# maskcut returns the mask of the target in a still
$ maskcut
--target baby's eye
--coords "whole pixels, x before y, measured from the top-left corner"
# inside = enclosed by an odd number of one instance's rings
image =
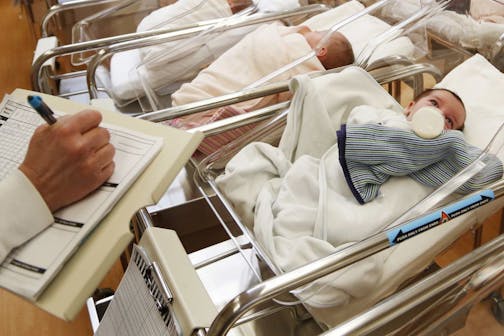
[[[433,105],[431,106],[439,107],[439,105],[437,101],[433,99],[432,98],[429,102]]]

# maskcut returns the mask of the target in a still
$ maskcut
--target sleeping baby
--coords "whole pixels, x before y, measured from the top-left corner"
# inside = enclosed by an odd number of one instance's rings
[[[224,53],[208,67],[200,72],[196,78],[189,83],[185,84],[172,95],[172,105],[176,106],[230,93],[239,91],[272,72],[311,52],[323,38],[325,31],[313,31],[305,26],[286,27],[278,22],[262,26],[246,36],[237,44]],[[335,68],[353,63],[353,54],[352,47],[343,34],[334,32],[324,46],[317,51],[317,56],[301,64],[275,79],[275,81],[288,79],[298,74]],[[241,106],[259,108],[255,103],[247,102]]]
[[[312,52],[324,37],[326,31],[313,31],[305,26],[286,27],[277,22],[269,25],[264,25],[246,36],[237,44],[223,54],[207,68],[201,71],[193,81],[185,84],[172,95],[172,104],[176,106],[239,91],[267,75]],[[352,47],[344,35],[335,31],[329,38],[316,52],[316,56],[292,68],[272,80],[277,81],[286,80],[300,74],[335,68],[353,63],[354,59]],[[236,104],[230,107],[207,111],[172,120],[167,124],[182,129],[189,129],[231,116],[244,113],[287,100],[291,98],[289,91]],[[218,135],[205,139],[198,150],[205,154],[209,154],[251,128],[245,127],[226,134]]]

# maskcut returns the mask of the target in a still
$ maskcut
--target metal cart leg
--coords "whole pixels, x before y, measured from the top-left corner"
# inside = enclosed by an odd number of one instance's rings
[[[497,321],[501,324],[504,325],[504,300],[502,296],[499,292],[495,292],[490,295],[490,299],[492,300],[491,309],[492,313]]]
[[[501,293],[497,291],[493,292],[490,296],[491,302],[491,309],[492,313],[495,318],[500,324],[504,325],[504,298],[503,298]],[[501,216],[501,220],[499,233],[504,235],[504,210],[502,210]]]

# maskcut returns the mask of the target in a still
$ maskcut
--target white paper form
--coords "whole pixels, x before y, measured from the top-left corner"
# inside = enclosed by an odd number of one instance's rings
[[[155,157],[162,147],[163,142],[161,138],[147,135],[111,125],[104,124],[111,134],[111,142],[116,148],[114,159],[116,169],[112,177],[97,190],[82,200],[59,211],[54,214],[55,220],[53,224],[22,246],[12,251],[0,267],[0,285],[31,300],[35,300],[38,296],[82,242],[127,190],[135,180]],[[6,96],[0,106],[0,179],[4,178],[11,171],[17,168],[24,158],[30,138],[35,128],[44,122],[32,108],[25,104],[21,104]]]
[[[170,307],[170,305],[163,296],[155,278],[156,274],[152,268],[152,264],[144,253],[140,253],[139,247],[135,246],[128,267],[114,296],[94,336],[182,336],[181,329]]]

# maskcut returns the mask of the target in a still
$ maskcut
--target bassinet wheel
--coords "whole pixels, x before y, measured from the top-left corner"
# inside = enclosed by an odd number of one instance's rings
[[[496,319],[500,324],[504,325],[504,300],[501,295],[500,293],[493,293],[491,296],[492,302],[491,309],[493,314]]]

